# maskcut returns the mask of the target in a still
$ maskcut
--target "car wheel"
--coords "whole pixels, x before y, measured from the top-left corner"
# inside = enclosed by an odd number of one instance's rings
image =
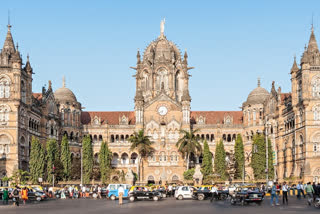
[[[202,201],[203,199],[204,201],[204,196],[205,195],[202,194],[198,195],[198,200]]]
[[[132,203],[135,199],[134,196],[130,196],[129,199]]]
[[[183,196],[181,195],[179,195],[178,198],[178,200],[183,200]]]
[[[113,195],[111,195],[110,198],[112,200],[116,200],[116,197]]]
[[[158,201],[159,199],[159,197],[158,196],[154,196],[153,199],[154,201]]]
[[[235,200],[233,199],[230,200],[231,205],[235,205]]]
[[[41,197],[36,197],[37,202],[38,201],[41,201]]]

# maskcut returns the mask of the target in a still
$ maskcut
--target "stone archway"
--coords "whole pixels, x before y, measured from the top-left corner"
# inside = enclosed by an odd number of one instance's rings
[[[155,184],[155,180],[153,175],[149,175],[147,178],[147,183],[150,184]]]

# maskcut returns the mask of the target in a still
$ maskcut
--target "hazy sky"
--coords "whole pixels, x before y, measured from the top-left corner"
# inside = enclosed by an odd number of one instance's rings
[[[187,49],[189,66],[196,67],[190,71],[190,92],[192,99],[191,110],[238,110],[249,94],[257,85],[257,78],[261,77],[262,86],[270,90],[272,81],[276,80],[276,87],[281,86],[283,92],[290,91],[291,86],[289,73],[295,53],[299,62],[305,45],[309,40],[312,16],[313,13],[316,38],[320,40],[320,0],[260,1],[220,1],[174,1],[170,0],[152,1],[125,0],[105,1],[58,0],[52,1],[12,0],[1,2],[0,15],[0,42],[4,41],[7,29],[7,13],[10,9],[13,38],[19,45],[25,62],[28,52],[35,74],[33,78],[33,92],[40,92],[43,85],[52,80],[54,90],[62,86],[62,77],[66,76],[66,84],[75,94],[86,110],[110,111],[123,110],[133,110],[135,89],[134,71],[129,66],[135,66],[137,49],[144,50],[150,42],[158,37],[161,18],[166,18],[165,33],[167,38],[177,44],[181,51]]]

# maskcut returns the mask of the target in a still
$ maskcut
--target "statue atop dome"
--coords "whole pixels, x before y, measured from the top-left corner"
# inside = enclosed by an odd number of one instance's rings
[[[164,35],[165,23],[165,17],[162,21],[161,19],[160,26],[160,36],[163,36]]]

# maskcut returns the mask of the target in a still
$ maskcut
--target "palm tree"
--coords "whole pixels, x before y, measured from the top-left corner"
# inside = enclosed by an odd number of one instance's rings
[[[129,141],[132,143],[130,149],[132,151],[136,149],[139,155],[138,160],[138,177],[139,181],[141,181],[143,177],[143,162],[148,156],[152,154],[155,150],[152,146],[153,143],[155,143],[151,141],[149,136],[145,136],[144,134],[144,130],[142,129],[137,132],[133,132],[135,133],[131,136],[130,135]],[[140,172],[141,170],[141,174]]]
[[[182,157],[186,157],[187,165],[187,171],[189,168],[189,164],[190,154],[193,153],[199,155],[201,154],[202,148],[200,143],[199,142],[199,138],[194,134],[199,130],[192,130],[188,131],[184,130],[180,130],[180,134],[181,132],[183,135],[178,141],[176,144],[176,148],[177,147],[179,152],[184,156]]]

